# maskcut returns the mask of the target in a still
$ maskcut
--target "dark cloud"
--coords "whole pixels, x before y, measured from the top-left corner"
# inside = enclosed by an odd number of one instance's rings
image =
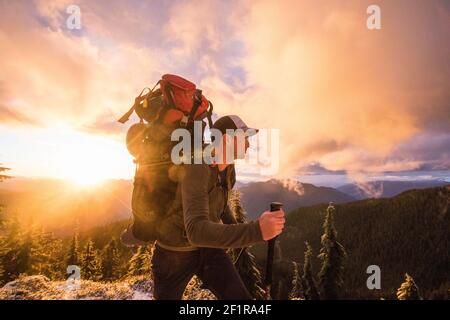
[[[340,142],[334,139],[321,139],[323,140],[313,142],[308,144],[304,147],[302,147],[302,152],[311,156],[319,156],[328,153],[344,149],[346,147],[349,145],[348,143]]]
[[[450,133],[438,133],[430,131],[415,135],[409,139],[399,144],[385,157],[375,157],[361,154],[357,159],[362,165],[366,164],[368,168],[372,165],[381,168],[385,168],[385,170],[378,170],[378,173],[390,174],[397,172],[402,172],[417,173],[423,171],[449,171],[450,177]],[[329,170],[321,162],[312,162],[308,164],[300,167],[297,174],[306,175],[312,175],[316,174],[320,175],[353,174],[353,172],[345,169],[339,170]],[[335,150],[345,152],[345,146],[342,150],[338,148]]]
[[[297,175],[342,175],[346,174],[346,170],[329,170],[324,167],[318,162],[313,162],[299,168]]]
[[[426,133],[420,134],[413,137],[404,143],[396,147],[389,158],[392,161],[409,161],[413,160],[420,163],[416,171],[450,170],[450,132],[438,134],[436,133],[428,132]]]

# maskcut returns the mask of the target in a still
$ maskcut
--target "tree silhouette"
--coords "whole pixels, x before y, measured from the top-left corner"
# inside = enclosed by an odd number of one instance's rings
[[[0,256],[0,260],[2,265],[3,270],[3,274],[1,280],[2,283],[8,282],[15,279],[23,270],[20,270],[16,265],[20,262],[19,255],[21,247],[23,243],[23,235],[17,214],[14,214],[6,223],[6,230],[5,235],[2,240],[2,247],[1,251],[3,251],[2,256]]]
[[[117,243],[115,239],[112,239],[103,250],[102,259],[102,263],[101,267],[102,271],[102,280],[110,280],[117,279],[119,274],[120,262],[119,252],[117,247]]]
[[[127,276],[134,276],[149,275],[151,271],[151,259],[152,255],[150,249],[146,246],[139,246],[136,252],[131,259],[128,271]]]
[[[44,231],[42,227],[36,229],[33,239],[34,238],[31,254],[31,274],[37,274],[44,275],[51,279],[59,279],[62,277],[63,263],[64,259],[63,259],[62,245],[62,241],[54,236],[53,233]]]
[[[93,280],[95,281],[100,279],[101,275],[101,267],[98,253],[94,246],[93,241],[89,239],[86,245],[82,256],[81,267],[81,277],[84,279]]]
[[[6,244],[4,240],[3,236],[0,236],[0,257],[3,257],[5,254],[7,249],[6,248]],[[4,259],[0,258],[0,285],[4,276],[5,270],[3,266],[3,260]],[[0,204],[0,229],[3,225],[3,223],[4,217],[3,219],[2,212],[3,206],[4,205]],[[1,183],[4,179],[4,175],[0,175],[0,181]],[[3,167],[0,167],[0,172],[4,171],[7,168]],[[1,228],[0,230],[1,232]]]
[[[331,203],[327,209],[325,221],[323,225],[324,233],[321,238],[322,247],[318,256],[322,261],[321,269],[318,275],[319,280],[320,294],[321,298],[326,299],[337,299],[341,296],[343,287],[343,265],[346,255],[345,249],[337,240],[337,232],[334,225],[334,218],[335,208]]]
[[[264,289],[262,287],[262,276],[257,266],[255,257],[249,250],[241,249],[233,249],[231,252],[231,256],[234,262],[239,258],[235,266],[244,284],[251,295],[258,300],[263,300],[265,295]],[[241,193],[237,190],[232,190],[229,201],[231,210],[235,218],[237,223],[246,223],[246,214],[241,204]]]
[[[294,261],[292,261],[293,265],[293,273],[292,284],[292,288],[289,294],[289,299],[297,299],[301,298],[302,287],[301,284],[301,280],[298,263]]]
[[[33,241],[33,237],[32,230],[28,230],[22,238],[16,254],[14,263],[15,265],[15,272],[17,275],[24,274],[31,274],[32,256],[32,249],[34,244]]]
[[[320,297],[317,288],[316,282],[314,278],[313,272],[312,261],[313,253],[312,248],[308,242],[304,242],[306,247],[304,254],[304,260],[303,273],[301,279],[301,285],[303,290],[303,294],[306,300],[319,300]]]
[[[0,237],[0,286],[3,282],[3,281],[5,274],[4,261],[3,261],[7,251],[7,248],[5,239],[2,237]]]
[[[77,227],[73,235],[69,249],[68,256],[67,254],[66,264],[67,266],[72,265],[80,265],[81,259],[79,248],[79,238],[78,229]]]

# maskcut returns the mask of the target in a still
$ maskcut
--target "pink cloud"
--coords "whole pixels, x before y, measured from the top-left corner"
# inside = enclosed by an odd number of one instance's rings
[[[413,158],[390,158],[396,147],[419,133],[428,131],[449,132],[449,64],[448,60],[450,31],[448,20],[449,8],[442,1],[433,1],[429,4],[410,1],[378,1],[382,11],[382,30],[372,32],[366,28],[366,9],[371,1],[231,1],[180,1],[168,2],[78,1],[82,11],[83,29],[75,34],[65,28],[65,9],[70,1],[11,2],[2,5],[0,13],[0,80],[2,84],[0,95],[1,115],[9,125],[34,122],[42,125],[62,121],[82,130],[112,135],[116,138],[127,130],[119,128],[114,122],[128,107],[143,86],[150,86],[164,73],[176,73],[196,81],[212,101],[218,114],[240,114],[249,124],[262,128],[279,128],[281,132],[281,175],[289,176],[298,168],[314,160],[329,170],[372,171],[410,169],[422,165],[423,161]]]

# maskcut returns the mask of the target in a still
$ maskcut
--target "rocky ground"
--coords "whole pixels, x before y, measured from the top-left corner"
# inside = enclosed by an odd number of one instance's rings
[[[25,276],[4,285],[0,290],[0,300],[93,300],[97,299],[104,300],[153,300],[153,281],[148,277],[134,277],[119,281],[113,282],[99,282],[84,280],[78,282],[58,281],[52,281],[46,277],[41,275],[34,276]],[[215,298],[209,291],[200,288],[201,284],[198,279],[193,278],[185,291],[183,299],[192,300],[210,300]]]

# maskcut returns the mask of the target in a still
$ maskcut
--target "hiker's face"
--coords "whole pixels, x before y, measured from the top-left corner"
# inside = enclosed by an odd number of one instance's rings
[[[236,134],[235,136],[225,135],[223,137],[224,146],[224,150],[225,158],[227,154],[233,154],[233,160],[240,159],[244,159],[248,148],[249,148],[249,141],[248,136],[244,135],[246,134],[244,133],[240,134]]]
[[[234,158],[237,159],[244,159],[248,148],[249,148],[249,141],[248,136],[244,136],[240,138],[236,137],[234,137]]]

